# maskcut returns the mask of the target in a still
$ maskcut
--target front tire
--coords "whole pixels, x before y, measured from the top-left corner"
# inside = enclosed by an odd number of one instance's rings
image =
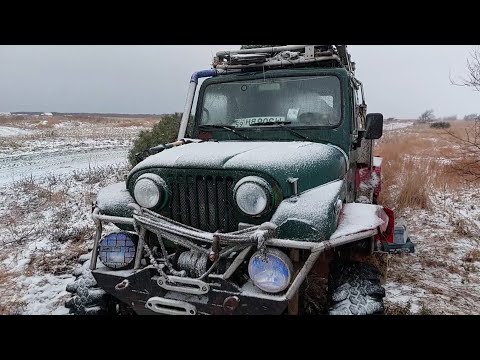
[[[329,315],[364,315],[385,314],[384,304],[385,290],[380,283],[381,279],[380,271],[370,264],[352,261],[334,261],[331,268],[329,278]]]
[[[67,285],[66,290],[72,294],[72,297],[65,303],[65,307],[69,308],[69,313],[76,315],[97,315],[116,314],[116,305],[111,296],[97,286],[97,283],[88,267],[89,261],[76,269],[73,274],[76,278],[73,283]]]
[[[121,303],[112,296],[100,288],[92,274],[90,268],[90,263],[91,253],[80,256],[79,262],[84,264],[78,266],[73,272],[73,276],[77,279],[66,287],[66,291],[71,293],[72,297],[65,303],[65,307],[69,309],[69,314],[80,315],[129,315],[134,314],[133,310],[126,305]]]

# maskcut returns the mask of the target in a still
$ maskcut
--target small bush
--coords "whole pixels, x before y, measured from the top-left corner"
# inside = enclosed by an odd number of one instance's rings
[[[177,139],[182,113],[174,113],[176,114],[166,115],[150,130],[141,132],[138,137],[134,142],[133,146],[130,151],[128,158],[131,165],[134,166],[137,164],[135,154],[140,153],[152,147],[163,144],[172,142]]]
[[[441,129],[447,129],[451,127],[451,124],[448,122],[435,122],[430,125],[430,128]]]

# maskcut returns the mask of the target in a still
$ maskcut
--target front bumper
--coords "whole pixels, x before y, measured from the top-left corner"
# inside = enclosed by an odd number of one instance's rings
[[[266,236],[270,232],[262,230],[262,226],[227,234],[212,234],[180,224],[132,204],[135,210],[133,218],[115,217],[101,214],[98,208],[94,209],[93,218],[97,226],[97,230],[91,262],[92,273],[101,288],[123,302],[130,305],[139,314],[280,314],[284,312],[289,302],[297,293],[301,285],[323,251],[375,235],[378,230],[371,230],[318,243],[273,238]],[[221,274],[207,274],[203,277],[195,279],[186,277],[168,276],[168,283],[152,265],[141,268],[144,245],[144,236],[147,230],[173,242],[194,250],[205,251],[221,256],[234,250],[237,254],[231,265]],[[249,281],[240,287],[230,280],[230,276],[234,273],[245,259],[251,247],[262,246],[310,251],[308,258],[299,268],[289,286],[283,293],[273,295],[262,292]],[[117,271],[106,268],[96,268],[99,241],[102,235],[104,222],[120,223],[134,226],[139,237],[134,269],[130,270]],[[200,248],[198,242],[208,245]],[[222,249],[219,253],[218,246]]]
[[[197,295],[163,289],[157,284],[158,274],[154,268],[150,266],[140,270],[114,271],[103,268],[91,271],[97,282],[105,291],[124,303],[130,305],[137,314],[146,314],[194,315],[199,314],[226,315],[230,314],[241,315],[270,314],[279,314],[283,313],[288,303],[286,299],[265,299],[256,296],[254,288],[249,292],[246,285],[243,289],[237,287],[231,282],[215,276],[209,278],[209,291],[205,294]],[[127,284],[122,289],[118,289],[118,284]]]

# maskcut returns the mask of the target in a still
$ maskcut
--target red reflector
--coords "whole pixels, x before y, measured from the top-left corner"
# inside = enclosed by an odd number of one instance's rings
[[[384,212],[387,214],[389,221],[388,219],[388,224],[386,229],[384,233],[380,234],[375,235],[375,240],[380,240],[389,243],[394,243],[395,218],[394,211],[388,208],[384,207],[383,208]]]

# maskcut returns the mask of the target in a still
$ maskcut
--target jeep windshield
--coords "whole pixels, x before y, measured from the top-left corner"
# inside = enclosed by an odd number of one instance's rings
[[[303,127],[307,126],[328,127],[337,126],[341,121],[341,99],[340,80],[334,76],[316,76],[314,77],[289,77],[270,79],[265,79],[210,84],[205,88],[200,125],[219,125],[240,128],[246,128],[262,124],[269,126],[275,126],[279,124],[286,124],[290,127]]]

